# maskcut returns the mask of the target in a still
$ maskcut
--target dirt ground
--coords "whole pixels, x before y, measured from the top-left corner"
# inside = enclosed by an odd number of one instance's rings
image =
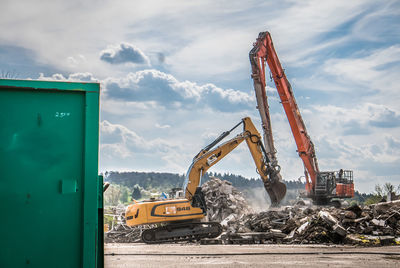
[[[178,244],[150,245],[134,243],[136,244],[105,244],[105,268],[122,267],[353,267],[400,267],[400,246],[378,247],[371,248],[344,246],[306,245],[212,245]]]

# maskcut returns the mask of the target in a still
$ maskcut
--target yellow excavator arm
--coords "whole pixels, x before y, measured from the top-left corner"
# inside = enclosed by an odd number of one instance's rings
[[[238,146],[242,142],[245,140],[249,149],[259,174],[271,199],[272,205],[278,205],[279,203],[284,197],[286,193],[286,186],[281,182],[281,178],[279,174],[279,170],[273,168],[261,141],[261,136],[249,117],[246,117],[229,131],[223,133],[213,142],[202,150],[194,157],[193,162],[187,173],[184,185],[185,196],[188,200],[192,200],[195,195],[197,188],[200,184],[201,177],[206,173],[208,169],[217,163]],[[243,132],[212,150],[212,148],[224,138],[230,134],[230,132],[241,124],[243,124]]]

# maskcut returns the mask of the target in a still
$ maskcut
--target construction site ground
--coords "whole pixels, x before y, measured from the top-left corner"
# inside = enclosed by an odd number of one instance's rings
[[[265,244],[249,245],[209,245],[187,244],[171,244],[149,245],[141,243],[126,243],[122,244],[114,243],[105,244],[105,267],[111,268],[118,267],[353,267],[400,267],[400,246],[370,247],[341,246],[335,245],[328,246],[322,245],[269,245]]]

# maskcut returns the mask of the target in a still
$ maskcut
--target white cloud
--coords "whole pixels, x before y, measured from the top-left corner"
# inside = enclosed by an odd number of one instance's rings
[[[85,56],[81,54],[80,54],[76,56],[69,56],[67,59],[68,64],[73,67],[78,66],[82,64],[87,63],[87,60]]]
[[[117,64],[128,63],[141,64],[150,65],[150,60],[140,49],[133,45],[125,42],[123,42],[118,45],[114,46],[109,46],[106,50],[101,51],[100,55],[100,59],[111,64]]]
[[[400,111],[389,108],[384,105],[380,105],[371,103],[363,103],[350,108],[346,108],[337,106],[329,105],[324,106],[316,105],[313,107],[318,113],[318,115],[322,120],[324,127],[333,126],[340,127],[341,130],[346,131],[350,124],[356,124],[357,129],[358,127],[368,128],[371,132],[375,128],[395,128],[400,127]]]
[[[134,132],[130,130],[124,126],[117,124],[112,124],[105,120],[100,123],[101,143],[104,145],[111,144],[115,145],[119,145],[124,148],[130,147],[134,149],[143,149],[147,150],[152,149],[149,143],[145,141],[145,139],[141,137]],[[127,154],[124,156],[128,156],[131,154]]]
[[[155,125],[156,128],[165,129],[171,128],[171,126],[167,124],[165,125],[161,125],[157,123]]]
[[[385,91],[389,90],[394,91],[398,91],[399,78],[398,73],[400,70],[399,66],[400,60],[400,46],[395,45],[386,48],[373,51],[368,55],[363,57],[341,58],[343,59],[336,58],[327,60],[324,64],[323,70],[330,75],[336,76],[341,80],[349,81],[352,83],[359,84],[380,91]],[[387,65],[397,63],[397,65],[389,66]]]
[[[346,37],[342,37],[331,40],[325,40],[320,37],[329,32],[334,31],[343,24],[350,21],[368,9],[371,5],[372,1],[327,1],[309,0],[307,1],[294,1],[277,16],[272,16],[268,24],[270,25],[270,31],[279,55],[284,54],[285,62],[293,66],[302,66],[306,62],[310,63],[315,61],[313,54],[315,55],[317,51],[342,43],[348,39]]]
[[[180,81],[171,75],[157,70],[144,70],[133,73],[128,73],[125,77],[119,78],[107,78],[102,81],[103,93],[106,97],[106,101],[117,101],[132,102],[143,108],[151,106],[153,109],[155,106],[179,109],[193,109],[194,107],[203,108],[208,107],[219,111],[228,112],[239,110],[254,109],[255,99],[253,95],[238,90],[230,89],[222,89],[210,83],[202,85],[188,81]],[[54,74],[51,76],[46,76],[41,73],[38,80],[60,80],[77,81],[94,82],[99,81],[90,73],[74,73],[65,77],[61,74]]]
[[[110,166],[118,166],[119,161],[120,162],[132,161],[131,167],[139,168],[137,163],[147,162],[147,168],[152,166],[155,162],[159,165],[158,169],[167,168],[171,166],[178,166],[182,169],[181,157],[177,157],[176,159],[170,158],[170,155],[179,155],[179,152],[183,150],[179,145],[167,140],[159,138],[154,139],[150,139],[140,136],[135,132],[120,124],[114,124],[104,119],[100,124],[100,147],[102,162],[110,161],[105,165]]]
[[[153,53],[168,53],[169,57],[168,63],[174,75],[184,76],[190,79],[204,79],[211,76],[228,81],[233,78],[221,76],[239,71],[248,74],[248,53],[259,31],[271,30],[279,52],[285,55],[286,61],[294,64],[304,62],[310,54],[335,43],[336,41],[320,42],[317,37],[354,18],[371,6],[372,1],[284,1],[278,6],[271,3],[261,3],[257,1],[248,1],[244,3],[228,1],[215,3],[214,1],[189,2],[173,1],[152,1],[140,4],[127,1],[112,1],[108,0],[99,2],[88,1],[77,4],[73,1],[41,1],[40,4],[29,1],[5,1],[0,12],[0,23],[2,27],[9,30],[3,33],[2,40],[10,44],[32,49],[41,61],[69,71],[89,71],[101,77],[117,73],[120,69],[111,69],[98,59],[98,54],[106,45],[114,43],[120,39],[145,49],[146,54]],[[77,65],[66,63],[60,60],[76,55],[76,51],[85,56],[88,62]]]
[[[153,101],[157,102],[159,106],[181,109],[181,108],[192,109],[195,107],[203,107],[207,106],[216,110],[228,112],[240,109],[246,109],[253,108],[254,104],[254,96],[250,94],[237,90],[231,89],[223,89],[211,84],[198,85],[197,83],[188,81],[180,81],[171,75],[157,70],[144,70],[134,73],[130,73],[121,78],[108,78],[104,80],[105,93],[110,99],[139,102]]]
[[[382,42],[382,40],[391,40],[396,39],[397,34],[392,30],[400,28],[400,22],[398,19],[399,12],[398,14],[399,1],[387,1],[379,3],[379,8],[372,8],[370,12],[356,21],[353,31],[354,37],[374,42]],[[390,27],[382,27],[382,25],[390,25]]]
[[[57,81],[66,81],[85,82],[99,82],[99,80],[94,77],[91,73],[85,72],[87,73],[75,73],[71,74],[66,77],[65,78],[63,74],[54,74],[50,76],[46,76],[42,73],[39,74],[38,80],[45,80],[52,81],[50,80]]]

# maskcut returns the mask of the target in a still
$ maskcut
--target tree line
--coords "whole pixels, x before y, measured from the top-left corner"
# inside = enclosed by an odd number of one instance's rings
[[[169,173],[145,172],[124,172],[112,171],[104,173],[105,181],[115,184],[126,186],[132,190],[137,185],[145,189],[155,189],[163,191],[167,191],[173,188],[182,187],[185,177],[184,175]],[[263,183],[261,179],[253,179],[255,178],[248,179],[240,175],[225,173],[223,174],[215,172],[208,172],[201,178],[201,183],[205,183],[212,177],[216,177],[231,182],[234,187],[239,188],[250,188],[263,187]],[[305,183],[298,181],[284,181],[288,189],[305,189]]]
[[[182,188],[185,179],[185,175],[172,173],[148,172],[128,172],[108,171],[103,174],[105,181],[111,183],[110,189],[104,194],[105,203],[109,205],[116,205],[120,203],[129,203],[133,199],[140,200],[158,196],[161,192],[168,193],[174,188]],[[383,185],[376,184],[375,188],[375,192],[367,194],[356,191],[355,197],[348,201],[366,205],[384,201],[390,196],[391,200],[399,199],[400,185],[396,187],[388,182]],[[202,179],[201,184],[207,182],[212,177],[216,177],[231,182],[233,186],[237,188],[244,193],[251,194],[254,189],[263,188],[263,182],[259,179],[248,179],[240,175],[227,173],[207,172]],[[293,181],[284,181],[287,187],[288,193],[292,190],[305,190],[305,183],[299,180]]]

